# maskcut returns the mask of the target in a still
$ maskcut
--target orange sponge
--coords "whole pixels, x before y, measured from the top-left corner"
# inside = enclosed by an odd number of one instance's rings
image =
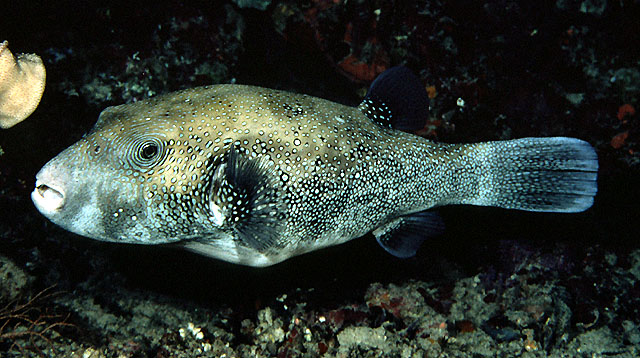
[[[34,54],[20,54],[15,59],[8,47],[8,42],[6,41],[0,43],[0,128],[8,128],[27,118],[36,108],[42,96],[44,90],[46,74],[44,65],[40,57]]]

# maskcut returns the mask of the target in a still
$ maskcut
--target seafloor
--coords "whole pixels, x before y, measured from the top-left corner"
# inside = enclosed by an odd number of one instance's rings
[[[632,0],[364,1],[360,0],[262,1],[62,1],[3,1],[0,5],[0,41],[8,40],[13,53],[39,53],[47,68],[47,86],[38,110],[25,121],[0,133],[0,357],[115,357],[640,357],[640,157],[639,153],[640,35],[640,1]],[[164,247],[117,245],[84,239],[56,227],[37,212],[29,197],[36,172],[46,161],[88,132],[103,108],[190,86],[229,82],[259,85],[306,93],[355,106],[373,78],[385,68],[403,63],[418,73],[432,97],[429,122],[419,134],[443,142],[464,142],[535,136],[575,136],[591,142],[600,158],[599,191],[592,209],[580,214],[541,214],[472,207],[441,208],[447,233],[424,244],[416,257],[402,260],[387,255],[370,235],[340,246],[299,257],[266,269],[251,269]]]

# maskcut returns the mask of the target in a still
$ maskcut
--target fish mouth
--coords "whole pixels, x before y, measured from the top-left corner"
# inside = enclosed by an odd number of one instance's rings
[[[63,207],[65,200],[65,196],[62,189],[51,186],[51,184],[46,184],[38,180],[36,180],[35,188],[31,194],[32,199],[37,208],[44,214],[53,213],[59,211]]]

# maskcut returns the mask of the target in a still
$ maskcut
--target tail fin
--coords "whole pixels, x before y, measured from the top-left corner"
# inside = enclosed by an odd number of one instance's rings
[[[598,163],[595,151],[587,142],[573,138],[561,137],[549,138],[525,138],[513,140],[481,143],[474,145],[480,159],[478,165],[482,174],[478,186],[478,191],[468,203],[531,211],[554,212],[581,212],[592,206],[594,197],[597,191],[597,177]]]

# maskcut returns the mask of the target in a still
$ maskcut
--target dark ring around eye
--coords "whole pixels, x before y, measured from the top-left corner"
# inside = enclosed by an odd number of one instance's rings
[[[132,143],[128,151],[131,165],[135,168],[140,169],[149,169],[162,162],[166,156],[165,145],[163,141],[158,138],[150,136],[151,137],[142,138]]]

